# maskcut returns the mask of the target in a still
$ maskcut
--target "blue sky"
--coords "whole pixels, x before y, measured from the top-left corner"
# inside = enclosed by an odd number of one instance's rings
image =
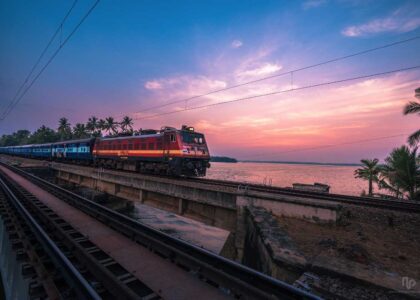
[[[138,118],[146,114],[134,114],[143,108],[270,75],[407,38],[420,34],[420,1],[353,1],[349,0],[273,1],[112,1],[102,0],[97,7],[7,119],[0,123],[0,134],[9,133],[23,127],[33,130],[43,124],[54,127],[61,116],[67,116],[72,123],[83,122],[92,114],[99,117],[129,115]],[[403,101],[413,99],[413,90],[420,82],[419,70],[379,78],[375,81],[358,82],[326,89],[318,89],[291,95],[220,106],[213,108],[136,121],[136,127],[159,127],[166,124],[178,127],[185,123],[192,124],[208,135],[213,152],[249,158],[258,153],[273,159],[356,161],[365,153],[383,157],[394,145],[404,142],[405,137],[364,146],[364,151],[350,151],[342,148],[285,155],[268,154],[286,150],[341,142],[342,137],[350,133],[352,140],[360,140],[367,136],[384,136],[384,123],[389,125],[385,133],[411,132],[416,126],[416,119],[400,117]],[[0,109],[9,102],[70,6],[72,1],[18,1],[0,1]],[[294,74],[294,85],[298,86],[400,68],[420,64],[420,40],[307,71]],[[288,76],[197,100],[194,104],[211,103],[265,92],[292,84]],[[63,37],[68,33],[94,1],[80,0],[63,28]],[[245,144],[243,139],[251,133],[259,135],[261,141],[257,144]],[[356,93],[350,100],[349,93],[341,94],[347,88]],[[154,112],[164,112],[179,107],[171,106]],[[60,42],[56,40],[50,54]]]

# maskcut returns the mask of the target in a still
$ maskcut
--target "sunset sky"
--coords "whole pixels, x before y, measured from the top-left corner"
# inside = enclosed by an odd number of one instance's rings
[[[205,134],[212,154],[232,156],[241,159],[334,162],[356,162],[363,158],[384,158],[391,149],[404,143],[407,135],[419,127],[420,117],[402,115],[402,108],[407,101],[414,100],[414,89],[420,86],[420,69],[337,84],[290,92],[145,119],[151,115],[304,86],[420,65],[420,39],[293,74],[278,77],[188,101],[144,112],[147,108],[314,64],[331,59],[420,35],[420,1],[319,0],[297,1],[118,1],[102,0],[96,8],[8,117],[0,123],[0,135],[20,129],[33,130],[44,124],[56,129],[59,117],[66,116],[72,124],[85,121],[92,115],[99,117],[131,115],[135,120],[135,128],[159,128],[164,125],[179,127],[183,124],[191,125]],[[0,1],[0,113],[7,106],[73,2],[69,0],[16,1]],[[71,31],[94,1],[79,1],[63,28],[62,39]],[[53,53],[61,41],[57,37],[46,57]],[[370,139],[375,141],[352,144]],[[338,146],[321,148],[326,145]],[[388,139],[377,138],[395,136]]]

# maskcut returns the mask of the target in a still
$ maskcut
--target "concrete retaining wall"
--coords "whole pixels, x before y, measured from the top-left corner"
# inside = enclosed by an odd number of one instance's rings
[[[245,245],[243,259],[244,264],[271,276],[287,282],[292,283],[301,276],[305,269],[307,264],[306,259],[299,252],[291,240],[274,217],[268,211],[263,208],[251,206],[245,209],[246,217],[246,228]]]
[[[22,269],[23,262],[17,260],[16,253],[13,249],[3,222],[2,218],[0,216],[0,261],[1,279],[3,284],[5,297],[6,300],[17,299],[30,299],[29,294],[29,287],[32,280],[23,276],[21,271]]]

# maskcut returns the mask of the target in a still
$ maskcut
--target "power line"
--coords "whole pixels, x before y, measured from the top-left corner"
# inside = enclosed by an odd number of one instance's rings
[[[373,77],[404,71],[412,70],[420,68],[420,65],[416,66],[410,67],[378,73],[376,73],[367,75],[363,75],[355,77],[338,80],[322,83],[316,84],[284,90],[276,91],[268,93],[262,94],[230,100],[199,106],[186,108],[163,113],[160,113],[149,116],[137,118],[132,119],[139,120],[148,119],[160,116],[173,114],[181,112],[199,109],[225,104],[247,100],[273,95],[295,91],[313,88],[340,83]]]
[[[372,138],[347,142],[335,144],[323,145],[314,147],[304,148],[299,148],[291,150],[282,151],[276,152],[256,154],[255,154],[251,156],[255,156],[279,154],[283,154],[299,152],[304,151],[308,151],[322,149],[336,147],[340,146],[357,144],[366,143],[381,140],[394,138],[399,137],[406,136],[409,134],[407,133],[403,133],[399,134]],[[251,155],[247,156],[250,157]]]
[[[344,56],[339,57],[322,62],[292,70],[254,80],[224,88],[211,91],[206,93],[177,100],[159,105],[149,107],[135,113],[140,113],[164,107],[174,104],[180,103],[210,95],[216,93],[247,85],[286,75],[305,70],[335,62],[346,59],[361,55],[390,47],[420,39],[420,36],[414,36],[414,37],[407,39],[395,42],[372,48],[351,54]]]
[[[96,0],[95,2],[86,13],[79,22],[65,39],[43,67],[40,71],[31,82],[21,95],[10,108],[2,118],[0,118],[0,121],[4,120],[10,113],[19,102],[40,76],[61,50],[69,40],[75,33],[86,19],[91,13],[100,1],[101,0]]]
[[[12,100],[7,107],[6,106],[4,112],[2,115],[2,120],[8,110],[13,104],[20,93],[22,89],[26,84],[40,62],[49,48],[52,43],[55,39],[57,35],[62,29],[62,27],[70,14],[74,8],[78,1],[79,0],[74,0],[73,4],[67,12],[60,24],[57,28],[39,57],[24,80],[18,89],[15,95]]]

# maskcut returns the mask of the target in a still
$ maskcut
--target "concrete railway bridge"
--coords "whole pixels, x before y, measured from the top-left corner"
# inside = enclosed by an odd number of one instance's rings
[[[169,299],[220,299],[224,298],[255,299],[315,299],[329,294],[320,288],[312,290],[306,282],[312,278],[308,270],[340,276],[378,286],[378,281],[355,277],[325,263],[310,263],[295,250],[276,225],[275,218],[284,216],[302,219],[313,223],[332,224],[339,222],[353,210],[357,211],[365,198],[304,192],[266,186],[213,180],[173,178],[163,177],[59,163],[37,162],[25,165],[38,168],[42,165],[54,173],[54,183],[48,182],[21,169],[3,163],[0,167],[3,185],[2,226],[0,230],[2,234],[2,271],[7,270],[7,278],[3,280],[9,298],[20,291],[22,295],[32,295],[43,292],[48,295],[61,295],[63,290],[77,298],[89,298],[95,295],[101,298],[110,298]],[[57,184],[80,186],[99,191],[128,201],[154,207],[229,231],[229,235],[222,251],[222,256],[189,244],[60,188]],[[12,205],[13,199],[21,202],[28,213],[33,214],[47,236],[68,256],[66,263],[78,266],[71,271],[59,272],[67,268],[58,258],[54,258],[53,250],[46,251],[50,258],[44,266],[34,266],[33,261],[42,261],[46,257],[37,255],[37,249],[30,250],[28,254],[21,254],[35,240],[42,240],[41,233],[29,233],[26,217],[19,216],[11,223],[13,212],[23,214],[21,209]],[[414,203],[403,206],[398,202],[370,201],[368,206],[394,215],[395,210],[401,211],[401,219],[407,214],[418,219],[420,207]],[[54,228],[62,223],[67,225],[68,232]],[[7,264],[4,257],[16,256],[14,262]],[[389,286],[379,286],[379,289],[394,289],[391,282]],[[25,276],[24,268],[33,276]],[[257,271],[239,264],[244,263]],[[50,279],[39,280],[43,275]],[[290,283],[294,284],[304,289],[298,289]],[[77,282],[82,277],[83,284]],[[79,296],[76,291],[84,291]],[[20,254],[27,259],[19,258]]]

